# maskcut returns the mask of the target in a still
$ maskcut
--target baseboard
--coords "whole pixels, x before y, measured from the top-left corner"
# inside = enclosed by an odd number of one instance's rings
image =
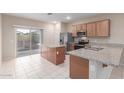
[[[2,60],[2,62],[4,62],[17,58],[15,57],[3,57]]]

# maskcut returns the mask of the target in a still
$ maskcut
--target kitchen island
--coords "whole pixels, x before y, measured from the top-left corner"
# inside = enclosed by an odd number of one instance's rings
[[[77,79],[90,79],[109,78],[112,71],[113,67],[119,66],[120,65],[121,55],[122,57],[123,48],[115,47],[108,47],[106,46],[98,47],[95,46],[91,48],[84,48],[68,52],[68,53],[70,56],[70,78]]]
[[[56,65],[63,63],[64,63],[65,57],[65,45],[53,44],[55,45],[51,44],[46,44],[48,45],[44,44],[46,45],[42,45],[41,54],[42,57],[46,59],[50,62]]]

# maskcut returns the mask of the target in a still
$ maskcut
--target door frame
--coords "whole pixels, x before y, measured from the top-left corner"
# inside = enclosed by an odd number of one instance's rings
[[[37,29],[31,28],[30,30],[30,55],[32,55],[32,38],[31,34],[32,36],[32,31],[31,30],[39,30],[40,32],[40,39],[39,37],[40,41],[40,48],[41,46],[41,29]]]
[[[29,55],[32,55],[31,50],[31,45],[32,47],[31,41],[32,37],[31,39],[31,30],[34,30],[32,29],[36,30],[40,30],[40,47],[41,45],[42,41],[41,43],[41,37],[43,39],[42,35],[43,36],[42,34],[41,36],[41,31],[42,33],[43,34],[42,30],[43,32],[43,29],[36,28],[30,27],[20,27],[16,26],[18,27],[14,27],[15,37],[15,58],[17,58],[18,57],[17,52],[18,52],[17,49],[17,36],[16,29],[20,28],[21,29],[29,29],[30,35],[30,46],[29,53],[30,51]]]

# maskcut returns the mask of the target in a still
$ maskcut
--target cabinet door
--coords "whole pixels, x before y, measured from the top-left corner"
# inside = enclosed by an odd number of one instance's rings
[[[72,25],[72,36],[77,36],[77,30],[76,32],[77,28],[76,25]]]
[[[82,30],[82,26],[83,25],[79,24],[77,26],[77,32],[80,32]]]
[[[46,59],[48,58],[48,48],[44,47],[43,47],[41,51],[41,56]]]
[[[51,62],[55,64],[56,62],[56,58],[55,60],[56,56],[56,49],[54,48],[49,48],[48,53],[48,58],[47,59]]]
[[[56,65],[59,64],[64,63],[65,57],[65,47],[58,47],[60,48],[56,48]]]
[[[106,20],[102,21],[96,22],[96,32],[97,30],[96,35],[99,36],[109,36],[110,34],[110,26],[109,25],[110,21],[109,20]]]
[[[70,78],[75,79],[88,79],[89,77],[89,60],[82,58],[74,56],[71,55],[70,58]]]
[[[82,30],[80,31],[86,32],[87,28],[86,29],[86,24],[82,24]]]
[[[96,36],[96,23],[95,22],[93,23],[88,23],[87,26],[87,35],[88,37],[92,37]]]

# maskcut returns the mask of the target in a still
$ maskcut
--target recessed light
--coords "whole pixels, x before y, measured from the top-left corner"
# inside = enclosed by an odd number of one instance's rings
[[[69,16],[67,16],[66,19],[69,20],[72,18]]]
[[[58,22],[56,21],[51,22],[55,24]]]
[[[53,15],[53,13],[47,13],[47,15]]]

